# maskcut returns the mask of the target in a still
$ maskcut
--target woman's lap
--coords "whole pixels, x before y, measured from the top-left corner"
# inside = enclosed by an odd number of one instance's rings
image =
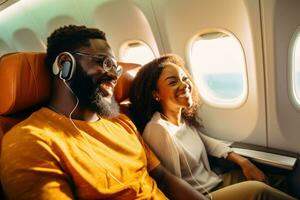
[[[247,181],[243,174],[241,170],[233,170],[229,172],[222,175],[223,182],[216,187],[211,193],[213,197],[213,200],[219,200],[217,199],[228,200],[238,199],[241,200],[266,200],[270,199],[274,200],[289,199],[295,199],[288,195],[264,183],[256,181]],[[270,176],[271,184],[277,187],[284,186],[284,177],[275,175],[276,176]]]
[[[271,187],[264,183],[256,181],[245,181],[243,182],[238,183],[228,186],[224,187],[215,191],[211,193],[213,200],[236,200],[234,199],[243,200],[293,200],[295,199],[277,189]]]

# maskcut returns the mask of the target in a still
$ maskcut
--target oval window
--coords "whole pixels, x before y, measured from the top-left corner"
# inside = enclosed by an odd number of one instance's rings
[[[219,107],[237,107],[245,101],[247,94],[246,66],[244,53],[240,43],[233,35],[222,32],[209,32],[197,36],[192,40],[190,52],[190,60],[192,69],[192,73],[199,90],[199,92],[204,101],[208,104]]]
[[[298,33],[297,33],[293,43],[292,44],[292,58],[291,56],[292,62],[291,70],[292,74],[291,75],[293,96],[298,106],[300,105],[300,34],[298,30]]]
[[[149,62],[155,58],[155,56],[151,48],[146,44],[140,41],[131,41],[123,44],[120,49],[120,57],[123,62],[135,63],[143,65]]]

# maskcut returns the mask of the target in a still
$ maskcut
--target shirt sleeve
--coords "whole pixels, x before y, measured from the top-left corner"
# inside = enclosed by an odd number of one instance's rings
[[[209,155],[211,155],[219,158],[224,157],[222,158],[227,158],[229,152],[232,152],[232,149],[226,144],[220,140],[215,139],[211,137],[207,136],[203,134],[199,131],[198,131],[201,138],[204,144]]]
[[[25,199],[34,199],[41,200],[45,199],[50,200],[54,200],[58,199],[63,200],[67,200],[74,199],[70,184],[69,177],[63,172],[58,163],[58,159],[52,151],[49,145],[41,139],[29,133],[20,130],[16,130],[6,134],[3,139],[1,157],[1,181],[6,195],[8,199],[16,199],[20,200]]]
[[[144,148],[147,158],[147,166],[148,172],[149,172],[156,168],[160,163],[159,159],[156,156],[149,147],[144,141],[142,137],[141,137],[139,133],[138,132],[138,137],[140,141]]]
[[[123,122],[123,127],[127,129],[127,131],[132,132],[137,135],[138,138],[144,149],[147,159],[147,168],[148,172],[149,172],[156,168],[160,163],[159,159],[156,156],[144,141],[136,127],[132,121],[125,115],[121,115],[120,118],[122,121],[126,123],[125,125]]]
[[[155,122],[150,121],[147,125],[143,133],[143,137],[145,141],[150,147],[158,157],[164,167],[174,174],[179,177],[181,177],[180,160],[178,150],[173,140],[173,139],[168,132],[168,130],[160,124]]]

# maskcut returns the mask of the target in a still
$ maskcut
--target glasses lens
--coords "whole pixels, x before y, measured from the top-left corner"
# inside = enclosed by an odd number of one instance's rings
[[[108,72],[112,70],[114,64],[112,60],[113,59],[111,59],[108,57],[107,57],[103,60],[103,64],[102,65],[104,66],[102,66],[104,70]]]
[[[123,68],[119,65],[117,65],[116,70],[117,75],[120,76],[121,76],[122,72],[123,72]]]
[[[121,75],[123,70],[121,66],[119,66],[115,60],[111,58],[107,57],[106,57],[103,62],[103,66],[102,66],[105,71],[110,72],[111,70],[115,70],[113,71],[119,76]]]

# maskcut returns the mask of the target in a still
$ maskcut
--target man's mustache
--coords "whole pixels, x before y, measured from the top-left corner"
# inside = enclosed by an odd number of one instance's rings
[[[100,85],[102,83],[107,82],[111,82],[115,85],[116,84],[116,80],[113,78],[109,76],[103,75],[102,76],[96,79],[95,83],[98,85]]]

